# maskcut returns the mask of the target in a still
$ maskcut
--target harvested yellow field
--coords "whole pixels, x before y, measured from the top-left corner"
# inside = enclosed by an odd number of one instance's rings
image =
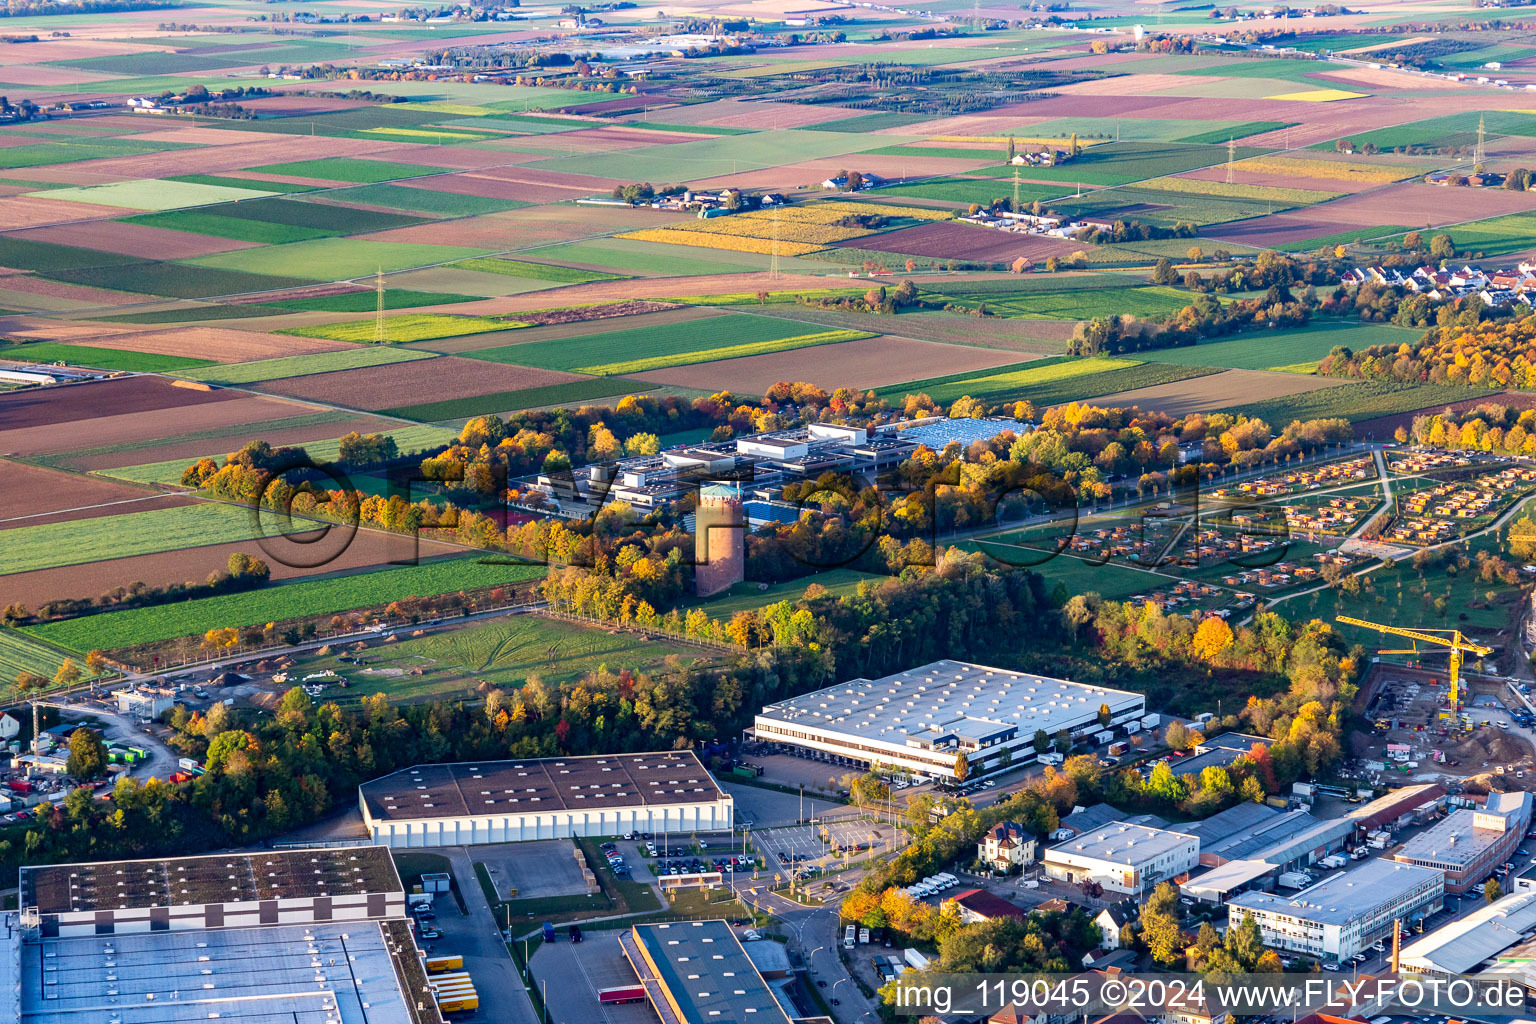
[[[1298,205],[1308,205],[1339,198],[1342,193],[1254,184],[1231,183],[1178,177],[1163,177],[1143,183],[1140,187],[1169,192],[1270,201]]]
[[[1359,162],[1315,159],[1297,159],[1281,157],[1265,156],[1246,159],[1233,165],[1236,169],[1256,173],[1275,174],[1309,178],[1386,183],[1415,176],[1415,171]]]
[[[951,212],[885,204],[842,201],[826,202],[698,220],[687,224],[624,233],[617,237],[758,253],[788,255],[803,255],[834,243],[870,234],[872,230],[856,223],[838,223],[850,217],[896,217],[932,221],[950,219]]]
[[[653,242],[765,254],[771,254],[776,251],[781,255],[788,256],[804,255],[825,248],[822,244],[796,242],[721,234],[714,234],[674,228],[657,228],[623,233],[615,237]]]
[[[1318,89],[1282,94],[1268,97],[1272,100],[1284,100],[1310,102],[1330,102],[1349,99],[1360,98],[1365,95],[1337,89]]]

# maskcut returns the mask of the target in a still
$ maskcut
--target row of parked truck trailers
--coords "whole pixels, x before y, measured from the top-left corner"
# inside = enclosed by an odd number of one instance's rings
[[[439,1008],[444,1014],[473,1011],[479,1008],[478,995],[469,974],[463,970],[463,957],[454,953],[425,957],[424,965],[428,975],[427,981],[437,1000]]]

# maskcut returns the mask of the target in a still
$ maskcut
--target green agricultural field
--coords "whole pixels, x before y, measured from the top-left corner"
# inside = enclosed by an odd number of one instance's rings
[[[295,300],[285,300],[274,305],[283,309],[330,312],[359,312],[372,311],[378,309],[378,297],[376,291],[364,290],[354,292]],[[482,297],[434,292],[426,292],[407,289],[385,289],[383,306],[387,310],[480,301]]]
[[[649,369],[686,363],[690,355],[724,347],[779,341],[807,334],[805,323],[749,314],[730,314],[673,324],[615,330],[579,337],[511,345],[465,353],[470,358],[563,371],[599,374],[614,366],[667,357],[667,361],[645,367]]]
[[[189,505],[82,520],[20,527],[5,531],[6,548],[5,571],[15,573],[246,540],[261,536],[303,532],[324,527],[295,520],[285,530],[282,518],[274,514],[255,515],[248,509],[215,502],[201,502]]]
[[[72,345],[50,342],[36,342],[12,346],[0,346],[0,356],[9,359],[47,363],[61,362],[68,365],[127,372],[170,372],[210,365],[210,361],[197,359],[96,347]]]
[[[351,203],[385,207],[409,212],[454,217],[478,216],[528,206],[525,202],[459,194],[424,188],[419,188],[381,183],[327,191],[322,199],[329,203]]]
[[[575,371],[600,376],[612,376],[638,374],[667,367],[699,364],[833,344],[874,337],[875,333],[850,330],[828,330],[785,338],[720,346],[698,351],[658,355],[644,358],[624,360],[579,368]]]
[[[688,178],[693,179],[732,174],[815,159],[837,157],[900,141],[899,137],[795,129],[706,138],[697,141],[624,150],[606,154],[585,154],[535,162],[526,166],[537,169],[584,174],[624,181],[672,181],[684,167]]]
[[[29,672],[51,679],[63,660],[67,656],[33,638],[8,628],[0,627],[0,679],[4,679],[8,684],[14,682],[20,673]],[[81,671],[86,672],[83,663],[77,658]]]
[[[268,304],[245,303],[231,304],[179,305],[171,308],[140,313],[115,315],[100,315],[95,318],[106,322],[132,324],[177,324],[202,321],[213,321],[282,314],[292,311],[287,307]]]
[[[1337,345],[1343,345],[1357,351],[1373,345],[1417,342],[1423,330],[1372,324],[1314,323],[1298,329],[1279,331],[1262,331],[1186,346],[1136,352],[1136,358],[1148,361],[1236,369],[1273,369],[1284,366],[1287,370],[1308,363],[1312,368]]]
[[[160,211],[185,207],[210,205],[262,198],[274,195],[273,191],[251,188],[240,188],[158,179],[138,179],[109,184],[72,188],[60,188],[32,194],[54,199],[143,210]]]
[[[0,236],[0,266],[46,274],[57,272],[115,265],[135,264],[140,261],[135,257],[57,244]]]
[[[1531,249],[1536,235],[1536,213],[1522,213],[1486,219],[1439,229],[1419,229],[1426,242],[1434,235],[1443,233],[1450,236],[1458,250],[1478,253],[1485,257],[1494,257]],[[1401,235],[1388,240],[1401,242]]]
[[[767,268],[767,257],[744,253],[626,239],[606,238],[601,240],[558,244],[536,248],[521,254],[541,261],[555,261],[607,268],[620,274],[687,276],[745,272]]]
[[[201,210],[181,210],[123,218],[124,222],[246,242],[274,245],[327,237],[335,233],[314,228],[226,216]]]
[[[472,556],[349,575],[272,584],[254,591],[216,596],[172,604],[116,611],[28,627],[23,631],[70,650],[85,651],[94,648],[108,650],[202,634],[210,629],[254,625],[381,605],[400,599],[531,581],[542,577],[547,570],[544,566],[483,563]]]
[[[267,275],[184,264],[151,262],[56,271],[43,275],[53,280],[120,291],[177,298],[201,298],[289,288],[312,283],[312,279]]]
[[[1526,111],[1506,110],[1480,111],[1476,109],[1350,135],[1357,148],[1369,143],[1384,151],[1415,146],[1429,148],[1475,146],[1479,121],[1483,122],[1489,138],[1510,135],[1524,137],[1536,137],[1536,116]],[[1310,148],[1332,150],[1335,146],[1330,142],[1316,144]]]
[[[1293,252],[1310,252],[1326,247],[1330,249],[1338,245],[1377,244],[1387,236],[1394,235],[1400,236],[1413,229],[1400,225],[1379,225],[1381,226],[1361,227],[1295,242],[1281,243],[1275,247]]]
[[[1012,198],[1013,186],[1011,181],[955,177],[930,180],[914,184],[903,185],[882,189],[880,195],[925,199],[964,204],[989,204],[1000,198]],[[1020,202],[1049,201],[1070,193],[1072,185],[1044,185],[1032,183],[1022,183],[1019,188]]]
[[[1125,369],[1138,365],[1138,360],[1106,357],[1079,358],[1068,356],[1054,356],[1022,362],[988,371],[961,373],[923,379],[877,389],[877,394],[896,404],[907,394],[926,393],[937,402],[947,405],[964,396],[981,397],[1008,389],[1018,389],[1059,379]]]
[[[977,289],[962,283],[939,291],[923,293],[924,300],[931,303],[951,303],[966,308],[985,306],[988,313],[1001,316],[1074,321],[1100,316],[1130,314],[1142,317],[1175,312],[1192,302],[1190,294],[1167,286],[1153,286],[1113,289],[1071,287],[1048,291],[1029,291],[1016,294]]]
[[[1295,122],[1263,121],[1254,121],[1210,129],[1172,140],[1178,142],[1194,144],[1224,144],[1230,139],[1235,140],[1295,126]]]
[[[1234,407],[1230,411],[1259,417],[1274,425],[1315,418],[1338,417],[1356,421],[1438,407],[1455,402],[1491,397],[1498,392],[1487,389],[1447,385],[1415,384],[1375,381],[1353,381],[1341,386],[1287,396]]]
[[[405,406],[383,411],[387,414],[425,422],[443,422],[459,420],[481,415],[550,406],[575,406],[595,399],[611,397],[617,394],[641,394],[656,390],[656,386],[645,382],[618,377],[609,377],[573,381],[509,392],[505,392]]]
[[[1225,162],[1228,156],[1226,147],[1154,142],[1121,142],[1084,149],[1075,160],[1057,167],[1028,169],[1028,178],[1072,184],[1114,186],[1165,176]],[[967,176],[985,177],[997,179],[1011,178],[1016,167],[1002,166],[970,172]],[[1237,160],[1257,155],[1266,151],[1249,147],[1237,147]]]
[[[0,168],[24,168],[109,158],[152,154],[187,148],[176,144],[143,142],[97,137],[51,141],[0,148]]]
[[[1118,358],[1096,357],[1081,359],[1062,357],[1066,362],[1040,360],[1024,364],[1018,370],[953,376],[878,389],[880,395],[898,405],[907,394],[925,393],[945,405],[965,395],[1000,404],[1027,399],[1040,409],[1075,401],[1084,401],[1135,389],[1176,382],[1217,372],[1214,368],[1132,361]]]
[[[618,275],[547,264],[491,257],[467,259],[451,265],[456,268],[514,277],[569,284],[618,279],[623,275]]]
[[[893,111],[854,116],[840,120],[820,124],[815,127],[818,132],[837,132],[861,134],[894,128],[931,119],[930,115],[918,113],[906,113]]]
[[[291,275],[326,281],[365,276],[379,270],[394,271],[446,263],[483,254],[489,250],[455,246],[369,241],[352,238],[323,238],[276,246],[239,250],[187,260],[185,264],[247,273]]]
[[[198,457],[185,457],[165,461],[94,471],[92,475],[144,484],[178,484],[187,465],[196,461]],[[428,425],[394,427],[382,432],[395,439],[400,452],[410,452],[440,448],[452,442],[457,435],[456,430]],[[339,457],[340,437],[326,440],[303,442],[301,446],[318,465],[333,461]],[[245,426],[238,442],[261,436],[263,424]],[[219,459],[224,453],[211,444],[204,456]],[[328,414],[330,421],[337,422],[350,418],[348,413]],[[295,420],[272,423],[272,430],[295,425]],[[90,452],[70,453],[76,457]],[[311,419],[305,416],[298,421]]]
[[[325,372],[360,368],[433,357],[432,353],[400,347],[361,346],[344,350],[277,358],[220,366],[191,376],[197,379],[220,384],[246,384]]]
[[[1207,60],[1187,70],[1171,73],[1189,76],[1235,78],[1263,78],[1278,79],[1306,84],[1312,81],[1307,76],[1325,72],[1333,68],[1328,62],[1277,58],[1250,58],[1229,60]],[[1326,83],[1318,83],[1316,88],[1332,88]]]
[[[519,328],[527,325],[517,322],[484,317],[421,313],[384,318],[384,324],[387,344],[400,344]],[[370,319],[346,321],[324,325],[285,329],[279,333],[357,343],[370,343],[375,340],[376,322]]]
[[[535,615],[513,615],[481,624],[410,639],[369,651],[363,670],[337,661],[336,656],[299,658],[295,671],[302,673],[331,667],[347,678],[358,700],[382,691],[392,700],[422,700],[475,693],[481,682],[509,689],[517,688],[532,674],[553,685],[573,681],[604,666],[642,672],[658,669],[669,656],[681,656],[685,661],[709,660],[708,654],[695,647],[552,620]]]
[[[399,179],[451,173],[450,168],[343,157],[333,157],[274,164],[250,168],[259,172],[288,176],[360,183],[377,183]]]
[[[240,189],[258,188],[271,193],[282,194],[300,193],[317,190],[320,186],[275,182],[229,176],[202,174],[168,176],[163,180],[201,184]]]

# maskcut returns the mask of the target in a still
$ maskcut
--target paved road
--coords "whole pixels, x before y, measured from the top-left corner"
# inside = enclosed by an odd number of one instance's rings
[[[481,1018],[503,1024],[540,1024],[516,965],[507,949],[498,924],[479,884],[468,851],[461,846],[432,851],[446,855],[469,914],[461,917],[449,899],[440,897],[437,902],[438,922],[444,936],[432,943],[439,951],[458,953],[464,957],[466,969],[473,979],[483,1008],[493,1011]]]

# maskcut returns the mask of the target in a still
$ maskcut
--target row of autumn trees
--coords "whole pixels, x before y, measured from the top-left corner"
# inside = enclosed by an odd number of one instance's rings
[[[1496,388],[1536,389],[1536,313],[1511,320],[1483,322],[1484,304],[1475,297],[1464,302],[1460,312],[1436,323],[1418,342],[1370,346],[1358,352],[1343,346],[1336,347],[1319,365],[1319,372],[1326,375],[1414,383],[1437,383]]]

